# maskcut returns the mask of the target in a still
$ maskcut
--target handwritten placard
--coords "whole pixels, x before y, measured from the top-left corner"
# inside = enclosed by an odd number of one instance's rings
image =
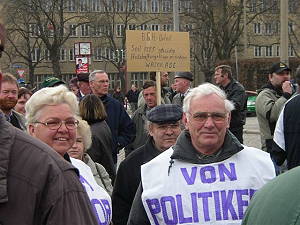
[[[136,31],[127,30],[126,35],[127,66],[127,72],[154,71],[167,71],[171,72],[176,71],[190,71],[190,51],[189,32],[175,32],[153,31]]]

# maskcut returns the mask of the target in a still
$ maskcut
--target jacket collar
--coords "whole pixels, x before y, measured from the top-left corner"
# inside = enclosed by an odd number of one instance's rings
[[[184,130],[180,135],[174,147],[173,146],[174,151],[171,157],[171,159],[176,159],[196,164],[205,164],[223,161],[229,158],[233,155],[240,151],[244,148],[238,140],[233,135],[229,130],[227,131],[223,145],[217,153],[210,156],[205,156],[201,154],[199,154],[192,144],[191,139],[190,133],[186,130]]]
[[[15,131],[12,127],[6,120],[4,115],[0,110],[0,203],[3,203],[8,201],[7,187],[7,178],[9,161],[10,157],[10,153],[15,137]]]

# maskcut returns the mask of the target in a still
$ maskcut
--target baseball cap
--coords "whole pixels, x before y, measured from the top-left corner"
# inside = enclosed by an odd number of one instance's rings
[[[41,87],[43,88],[48,87],[52,87],[57,86],[61,84],[65,84],[65,82],[55,77],[48,77],[47,79],[42,82]]]
[[[149,111],[147,112],[146,116],[149,121],[154,123],[161,124],[171,123],[175,123],[181,119],[183,113],[182,108],[177,105],[173,104],[163,104],[153,108]]]
[[[175,75],[174,79],[175,78],[183,78],[188,80],[193,81],[193,74],[190,72],[176,72]]]
[[[280,62],[278,63],[273,64],[270,70],[271,75],[273,73],[280,73],[285,70],[290,71],[292,70],[284,63]]]

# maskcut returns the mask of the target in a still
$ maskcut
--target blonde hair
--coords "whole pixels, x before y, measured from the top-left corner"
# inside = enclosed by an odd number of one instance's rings
[[[38,118],[40,113],[45,106],[50,105],[67,104],[70,108],[71,112],[75,115],[78,114],[78,104],[77,99],[74,93],[70,91],[69,91],[67,87],[63,85],[58,85],[60,86],[52,87],[47,87],[35,92],[27,102],[25,106],[26,114],[27,126],[37,121]]]
[[[88,123],[79,116],[74,117],[79,121],[79,123],[77,129],[77,133],[82,136],[83,139],[84,151],[85,152],[91,147],[92,143],[92,135],[90,127]]]

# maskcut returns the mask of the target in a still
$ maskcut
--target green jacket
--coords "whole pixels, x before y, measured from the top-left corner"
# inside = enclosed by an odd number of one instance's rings
[[[243,219],[242,225],[300,225],[300,194],[299,190],[300,182],[300,166],[293,169],[280,175],[268,183],[264,186],[254,195]]]
[[[290,98],[291,95],[285,95],[289,93],[284,94],[279,91],[274,89],[274,88],[271,84],[267,84],[263,89],[258,95],[256,101],[256,112],[260,130],[262,147],[262,150],[266,151],[267,150],[266,145],[266,140],[272,140],[273,138],[273,134],[276,124],[276,122],[279,116],[281,110],[286,101]]]

